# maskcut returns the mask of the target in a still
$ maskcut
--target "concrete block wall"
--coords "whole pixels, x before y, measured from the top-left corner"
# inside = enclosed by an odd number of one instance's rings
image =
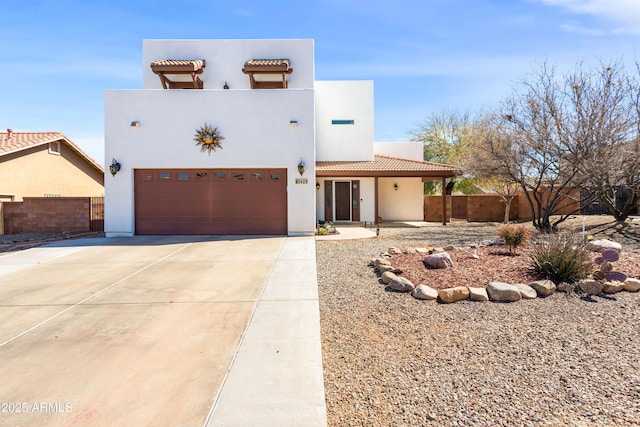
[[[91,197],[60,197],[58,198],[26,198],[21,202],[3,202],[4,234],[17,234],[31,232],[73,232],[90,231],[91,217],[90,211],[91,207]]]
[[[498,195],[491,194],[467,195],[467,221],[472,222],[503,222],[505,213],[505,204]],[[512,200],[509,213],[510,215],[510,220],[518,219],[518,213],[519,201],[517,197]]]
[[[465,219],[470,222],[502,222],[504,219],[504,213],[505,205],[501,201],[499,196],[492,194],[482,194],[479,195],[447,196],[447,218],[450,220],[452,205],[455,213],[454,218],[459,219]],[[425,212],[424,217],[426,222],[441,222],[442,218],[442,201],[441,196],[424,196],[424,206]],[[519,201],[517,197],[513,199],[510,209],[510,220],[518,219],[519,209]]]
[[[503,222],[505,205],[497,194],[479,194],[477,195],[447,196],[447,218],[451,219],[451,209],[453,204],[454,218],[459,219],[465,219],[470,222]],[[530,206],[524,193],[519,193],[512,201],[510,208],[510,220],[528,220],[532,218]],[[442,201],[441,196],[424,196],[424,220],[428,222],[441,222],[442,208]],[[576,189],[562,204],[560,208],[553,214],[557,215],[573,213],[580,205],[580,192]],[[542,198],[548,197],[547,192],[542,192]],[[466,215],[462,205],[466,203]]]
[[[442,196],[424,196],[424,220],[428,222],[442,222]],[[446,216],[448,222],[451,218],[451,196],[447,196],[447,209]]]

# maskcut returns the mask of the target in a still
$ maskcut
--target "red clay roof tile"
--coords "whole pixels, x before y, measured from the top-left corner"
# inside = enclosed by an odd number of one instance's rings
[[[398,158],[389,156],[375,155],[373,161],[325,161],[316,163],[316,175],[321,176],[330,176],[336,174],[352,174],[358,176],[395,176],[406,176],[425,177],[429,176],[438,177],[446,176],[447,177],[461,175],[463,171],[459,167],[451,165],[422,161]]]
[[[15,132],[0,132],[0,157],[11,153],[16,152],[33,147],[57,141],[61,141],[77,153],[95,168],[104,173],[104,168],[82,150],[72,141],[63,134],[59,132]]]

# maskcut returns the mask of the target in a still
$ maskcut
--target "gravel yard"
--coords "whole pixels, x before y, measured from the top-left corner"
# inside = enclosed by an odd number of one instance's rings
[[[521,426],[569,426],[640,425],[640,293],[621,293],[605,297],[594,297],[592,302],[558,293],[548,297],[508,304],[461,302],[449,305],[417,300],[406,294],[386,291],[367,264],[371,258],[390,247],[455,245],[462,246],[494,238],[497,224],[452,223],[446,227],[409,228],[382,228],[380,237],[371,239],[316,242],[326,397],[330,426]],[[640,221],[618,226],[605,218],[589,219],[587,234],[620,242],[625,251],[640,252]],[[564,226],[580,230],[582,221],[578,218]]]

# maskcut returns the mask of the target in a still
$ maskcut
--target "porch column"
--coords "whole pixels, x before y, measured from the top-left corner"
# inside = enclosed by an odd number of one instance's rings
[[[378,217],[379,213],[378,206],[378,177],[376,176],[374,180],[374,191],[375,195],[374,198],[374,202],[375,206],[374,213],[375,218],[374,219],[375,223],[378,223]]]
[[[446,218],[446,210],[447,206],[446,199],[446,177],[442,177],[442,210],[443,208],[442,217],[442,225],[446,226],[447,221]]]

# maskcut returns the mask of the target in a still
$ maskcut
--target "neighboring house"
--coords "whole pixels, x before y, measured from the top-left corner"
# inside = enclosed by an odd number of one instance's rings
[[[45,197],[104,196],[104,169],[61,132],[14,132],[10,129],[6,132],[0,132],[0,201],[21,201],[26,197]]]
[[[422,161],[421,143],[374,143],[373,81],[316,81],[314,77],[314,40],[144,40],[143,45],[143,90],[108,90],[105,94],[105,157],[114,164],[116,174],[107,178],[105,185],[106,204],[105,231],[107,236],[129,236],[137,234],[313,234],[318,221],[361,221],[374,222],[378,220],[423,221],[423,182],[461,174],[459,168]]]

